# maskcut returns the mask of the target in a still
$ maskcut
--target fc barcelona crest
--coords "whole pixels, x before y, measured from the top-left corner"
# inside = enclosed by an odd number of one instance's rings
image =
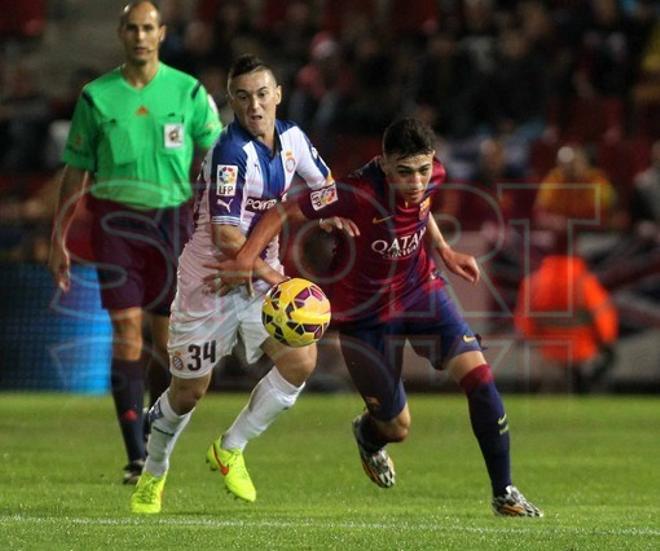
[[[425,199],[420,203],[419,214],[419,219],[422,220],[427,216],[430,210],[431,202],[431,201],[430,197]]]

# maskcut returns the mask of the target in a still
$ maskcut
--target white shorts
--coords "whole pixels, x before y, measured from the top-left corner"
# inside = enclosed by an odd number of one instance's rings
[[[254,297],[249,297],[244,287],[223,297],[205,293],[201,280],[210,271],[191,268],[180,262],[176,294],[170,314],[168,346],[170,371],[174,376],[181,378],[197,378],[207,375],[223,356],[230,354],[237,341],[239,332],[245,345],[247,363],[256,362],[263,354],[261,346],[268,336],[260,318],[264,297],[263,293],[256,293]]]

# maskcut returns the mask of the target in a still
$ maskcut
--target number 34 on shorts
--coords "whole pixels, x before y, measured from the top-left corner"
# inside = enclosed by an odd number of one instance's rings
[[[170,358],[171,366],[173,373],[184,373],[187,371],[191,375],[200,372],[205,373],[212,369],[217,360],[216,349],[216,341],[212,340],[203,343],[193,344],[181,348],[175,351],[171,352]]]

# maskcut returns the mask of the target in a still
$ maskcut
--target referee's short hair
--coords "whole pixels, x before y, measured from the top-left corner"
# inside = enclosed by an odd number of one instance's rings
[[[129,15],[134,8],[143,3],[148,3],[152,5],[155,9],[158,15],[158,19],[159,25],[162,25],[161,12],[160,8],[157,1],[153,0],[134,0],[125,5],[122,9],[120,13],[119,20],[119,24],[120,28],[124,26],[127,22]]]

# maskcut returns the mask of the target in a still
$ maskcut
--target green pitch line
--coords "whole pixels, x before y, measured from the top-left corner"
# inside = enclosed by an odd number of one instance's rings
[[[397,486],[390,490],[378,489],[362,473],[349,424],[362,405],[355,395],[306,395],[263,436],[249,445],[245,457],[258,490],[258,502],[249,504],[229,498],[203,461],[208,445],[241,408],[247,395],[210,395],[202,402],[174,454],[161,516],[143,518],[128,513],[129,488],[120,484],[124,457],[109,398],[92,398],[64,395],[0,394],[0,549],[170,549],[185,541],[186,548],[205,549],[420,549],[660,549],[660,401],[652,398],[594,398],[505,396],[512,435],[514,482],[547,513],[544,519],[496,519],[490,512],[487,478],[468,421],[465,402],[461,396],[412,396],[413,427],[408,441],[389,448],[397,466]]]

